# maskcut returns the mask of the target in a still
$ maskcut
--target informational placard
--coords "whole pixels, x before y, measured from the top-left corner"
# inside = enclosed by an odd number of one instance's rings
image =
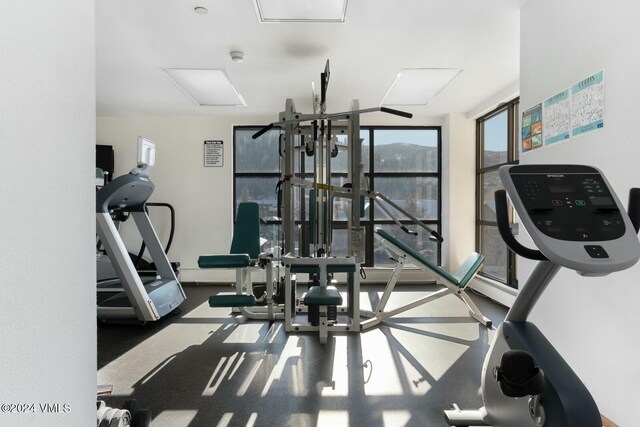
[[[219,140],[204,140],[204,167],[222,167],[223,165],[224,152],[223,145],[223,141]]]
[[[597,129],[604,127],[604,70],[601,71],[588,77],[573,85],[571,89],[572,95],[572,136],[574,136]]]
[[[521,122],[522,148],[522,152],[530,151],[542,147],[542,104],[538,104],[523,113]]]
[[[604,127],[605,92],[604,87],[604,70],[601,70],[547,99],[541,104],[537,105],[522,113],[521,125],[522,129],[522,153],[544,146],[548,146],[560,141],[568,140],[573,137]]]
[[[545,146],[570,138],[571,120],[571,107],[569,90],[566,89],[544,101],[543,117],[544,125],[543,139]]]

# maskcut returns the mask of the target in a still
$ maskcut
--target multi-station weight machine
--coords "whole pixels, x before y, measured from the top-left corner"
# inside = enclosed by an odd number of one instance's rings
[[[283,131],[280,137],[280,150],[282,168],[280,186],[282,201],[281,217],[283,225],[284,245],[284,253],[295,253],[298,249],[294,247],[295,226],[294,203],[294,192],[296,188],[305,188],[313,190],[315,204],[310,207],[310,220],[315,234],[309,238],[314,245],[316,256],[330,255],[333,205],[330,201],[333,197],[359,201],[363,196],[371,197],[375,196],[366,187],[362,159],[362,141],[360,137],[360,115],[373,112],[381,112],[411,119],[413,114],[384,107],[360,109],[358,100],[353,100],[350,111],[330,114],[326,113],[326,93],[330,76],[328,60],[321,76],[321,94],[313,96],[314,106],[314,114],[304,114],[297,112],[292,99],[286,99],[285,110],[279,114],[279,121],[269,124],[253,135],[255,139],[277,126]],[[358,263],[364,262],[364,250],[363,231],[360,225],[360,219],[363,215],[362,204],[351,203],[348,219],[349,227],[349,236],[348,240],[349,256],[356,258]],[[348,156],[348,185],[341,187],[331,185],[332,159],[338,156],[339,151],[346,151]],[[295,177],[295,163],[300,160],[300,149],[314,160],[313,182]],[[346,136],[346,143],[338,143],[338,136]],[[434,231],[424,226],[430,232]]]
[[[280,129],[279,146],[281,176],[278,185],[278,206],[282,225],[280,251],[270,257],[262,256],[253,260],[243,259],[240,265],[231,265],[229,256],[206,255],[199,258],[201,268],[240,268],[247,271],[255,270],[256,265],[266,268],[268,278],[273,278],[273,261],[284,267],[283,281],[268,279],[265,294],[267,308],[254,306],[255,298],[251,294],[250,279],[237,280],[235,294],[211,296],[209,304],[214,307],[231,306],[236,311],[253,318],[274,320],[284,318],[286,332],[318,331],[322,342],[326,342],[329,331],[360,331],[376,325],[392,315],[383,309],[393,288],[398,274],[406,260],[422,265],[430,264],[426,270],[435,272],[438,283],[448,286],[447,291],[394,310],[396,314],[449,293],[454,293],[468,305],[472,316],[487,325],[491,322],[482,316],[464,292],[464,288],[483,260],[479,254],[469,266],[475,269],[472,273],[466,271],[459,276],[465,281],[458,281],[413,251],[407,253],[396,245],[403,245],[391,236],[377,236],[387,248],[397,253],[399,261],[383,297],[384,303],[371,312],[360,311],[360,276],[365,258],[365,232],[360,220],[365,214],[365,201],[367,197],[406,233],[417,235],[416,231],[411,231],[396,218],[399,213],[427,232],[432,240],[443,241],[440,235],[389,198],[368,188],[362,158],[362,140],[360,136],[360,115],[377,111],[410,119],[413,114],[384,107],[361,109],[357,100],[352,101],[350,112],[326,113],[326,96],[330,74],[328,60],[321,75],[320,95],[313,94],[313,114],[298,113],[292,99],[287,99],[284,111],[280,113],[278,121],[268,124],[253,135],[253,140],[275,128]],[[345,200],[347,223],[347,251],[337,256],[331,251],[335,199]],[[347,184],[340,187],[332,184],[332,162],[341,152],[347,154]],[[333,274],[346,273],[346,304],[342,295],[332,283]],[[309,289],[298,298],[296,277],[300,274],[309,274]],[[313,179],[304,179],[299,173],[305,160],[313,159]],[[296,217],[296,207],[301,203],[297,196],[302,198],[309,217]],[[284,304],[273,310],[274,294],[284,292]],[[304,312],[309,318],[305,322],[297,321]],[[361,322],[361,316],[374,318]],[[236,223],[236,231],[245,229]]]
[[[353,99],[350,111],[330,114],[326,113],[326,96],[330,75],[328,60],[321,76],[320,96],[313,95],[314,114],[303,114],[296,111],[293,100],[287,99],[284,111],[280,113],[278,122],[271,123],[252,136],[256,139],[274,127],[282,129],[280,148],[282,171],[279,187],[281,202],[282,235],[283,239],[281,262],[285,265],[285,295],[297,295],[295,274],[308,273],[311,285],[294,306],[285,308],[285,328],[286,332],[319,330],[322,343],[327,340],[328,325],[334,331],[360,331],[359,274],[365,259],[364,229],[359,222],[364,213],[364,197],[370,196],[364,177],[362,158],[362,141],[360,137],[360,116],[365,113],[380,112],[411,118],[412,114],[383,107],[360,109],[358,101]],[[347,256],[335,256],[332,252],[332,230],[335,198],[347,199]],[[309,226],[307,236],[295,235],[302,230],[296,226],[295,205],[295,192],[303,188],[308,195]],[[347,185],[340,188],[331,184],[332,161],[340,151],[347,151]],[[301,150],[313,160],[313,181],[296,177],[296,161],[302,161]],[[331,283],[331,277],[336,273],[347,273],[347,300],[345,306],[341,295]],[[296,314],[307,311],[309,322],[305,323],[296,322]],[[338,322],[338,313],[346,315],[346,321]],[[307,257],[304,246],[308,243],[312,247]],[[346,136],[346,142],[338,142],[339,135]],[[300,242],[297,248],[294,242]]]

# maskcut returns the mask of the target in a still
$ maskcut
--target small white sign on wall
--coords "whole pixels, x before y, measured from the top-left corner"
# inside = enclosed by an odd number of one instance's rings
[[[223,141],[219,140],[204,140],[204,167],[222,167],[223,165],[224,152],[223,147]]]

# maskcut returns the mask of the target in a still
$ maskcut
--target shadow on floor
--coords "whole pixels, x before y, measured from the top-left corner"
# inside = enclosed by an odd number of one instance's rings
[[[455,402],[465,408],[476,408],[482,404],[478,393],[482,365],[492,333],[465,314],[463,305],[452,295],[408,312],[402,317],[386,322],[378,328],[361,334],[331,334],[327,345],[321,345],[316,334],[286,335],[281,322],[254,321],[230,314],[229,309],[209,309],[207,301],[211,294],[229,289],[216,286],[186,287],[188,297],[179,315],[170,316],[152,325],[98,325],[98,383],[114,384],[114,395],[104,398],[110,406],[117,406],[133,396],[144,407],[151,409],[154,416],[152,426],[190,427],[201,426],[290,426],[300,427],[322,425],[341,426],[444,426],[442,411]],[[473,295],[474,300],[496,326],[504,317],[506,310],[483,298]],[[379,292],[374,287],[366,293],[370,300],[375,301]]]

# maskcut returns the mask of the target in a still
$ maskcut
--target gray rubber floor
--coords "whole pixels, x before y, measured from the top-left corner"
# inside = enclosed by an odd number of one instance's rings
[[[153,413],[152,427],[241,426],[308,426],[355,427],[438,426],[445,425],[442,411],[455,402],[462,408],[477,408],[482,404],[478,394],[482,364],[495,328],[506,314],[506,309],[481,296],[472,295],[484,314],[494,321],[494,329],[488,330],[467,315],[466,306],[454,296],[448,296],[406,312],[375,329],[363,333],[333,334],[326,345],[320,344],[316,333],[286,335],[282,322],[255,321],[231,314],[230,309],[213,309],[208,307],[208,297],[220,291],[231,291],[229,286],[184,286],[189,299],[182,305],[180,314],[173,314],[154,324],[142,325],[98,324],[98,384],[113,384],[113,395],[104,398],[108,405],[116,407],[133,397]],[[387,307],[406,303],[438,288],[431,286],[404,286],[395,291]],[[362,307],[377,301],[383,287],[368,286],[361,293]]]

